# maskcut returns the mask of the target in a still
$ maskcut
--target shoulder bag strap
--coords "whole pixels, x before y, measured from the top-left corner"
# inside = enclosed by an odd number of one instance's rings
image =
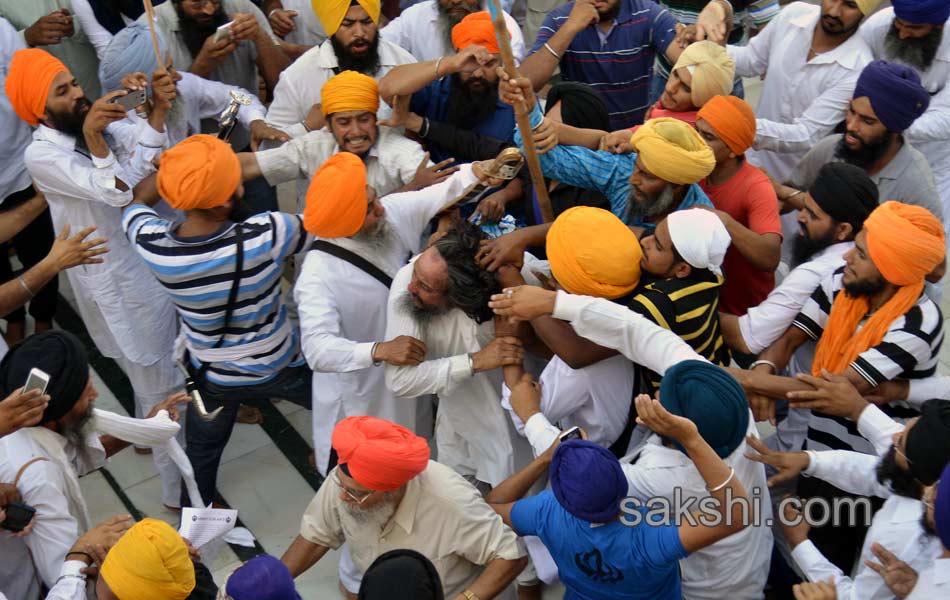
[[[243,270],[244,257],[243,238],[243,231],[241,223],[236,223],[234,232],[237,245],[236,252],[235,268],[233,274],[231,285],[225,311],[223,326],[224,331],[212,348],[220,348],[223,344],[236,302],[239,289],[239,284]],[[209,367],[209,363],[201,361],[201,365],[196,374],[195,380],[199,383],[204,380],[206,372]]]
[[[312,243],[312,248],[329,254],[347,262],[360,269],[380,282],[388,289],[392,284],[392,279],[383,271],[362,257],[346,249],[323,240],[317,240]]]

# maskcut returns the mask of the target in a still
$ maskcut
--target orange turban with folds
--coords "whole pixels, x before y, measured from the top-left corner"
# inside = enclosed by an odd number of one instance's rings
[[[716,164],[713,152],[693,127],[680,120],[671,118],[657,118],[646,121],[632,136],[630,143],[645,167],[650,173],[668,182],[679,185],[686,185],[696,183],[711,173]]]
[[[914,306],[924,289],[925,277],[944,261],[945,256],[944,233],[942,225],[934,215],[924,208],[889,200],[876,208],[865,220],[866,244],[871,260],[884,278],[893,285],[900,286],[894,296],[879,308],[867,321],[860,331],[855,330],[870,310],[869,301],[865,297],[854,298],[840,292],[835,300],[826,326],[817,346],[813,366],[813,375],[820,376],[822,368],[839,375],[864,351],[880,344],[892,323]]]
[[[753,109],[742,99],[732,96],[721,95],[713,98],[706,103],[697,113],[697,119],[703,119],[734,154],[742,155],[753,145],[756,131],[756,119]]]
[[[351,5],[355,3],[362,7],[378,26],[381,9],[381,0],[311,0],[312,8],[321,22],[328,36],[335,35]]]
[[[620,219],[607,210],[584,206],[577,206],[564,211],[553,223],[546,237],[546,251],[553,275],[560,285],[569,293],[615,299],[631,292],[639,283],[641,272],[640,263],[642,252],[638,238]]]
[[[491,54],[499,54],[500,50],[494,30],[490,14],[486,10],[466,15],[452,30],[452,41],[456,50],[460,50],[474,44],[484,47]]]
[[[238,159],[229,144],[211,135],[201,134],[189,137],[162,154],[157,179],[158,192],[174,209],[182,210],[209,209],[225,205],[231,198],[241,183],[241,167]]]
[[[31,126],[37,126],[45,111],[48,98],[54,78],[61,72],[69,72],[66,66],[58,59],[45,50],[33,48],[17,50],[13,55],[5,82],[5,91],[16,114]]]
[[[384,492],[397,490],[427,468],[430,450],[426,440],[404,427],[386,420],[370,416],[346,417],[336,425],[332,435],[332,446],[336,450],[340,465],[361,485],[371,490]]]
[[[147,517],[136,524],[123,535],[107,554],[101,568],[101,574],[111,590],[119,600],[183,600],[189,596],[196,585],[195,572],[187,545],[175,529],[163,521]]]
[[[364,223],[368,206],[368,199],[366,191],[366,167],[362,160],[354,154],[347,152],[339,152],[326,161],[318,170],[311,181],[306,196],[306,203],[303,220],[305,229],[315,236],[327,238],[349,237],[357,233]]]
[[[347,70],[340,73],[329,79],[323,86],[321,92],[321,108],[324,116],[345,111],[358,110],[376,113],[379,107],[378,85],[375,79],[359,72]]]

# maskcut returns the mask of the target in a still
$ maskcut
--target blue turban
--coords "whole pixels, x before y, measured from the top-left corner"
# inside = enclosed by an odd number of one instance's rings
[[[140,72],[150,76],[158,67],[155,56],[150,32],[147,25],[139,22],[135,22],[116,34],[106,49],[99,66],[98,75],[104,94],[122,88],[121,81],[122,77],[130,73]],[[166,55],[167,47],[160,31],[156,30],[160,51],[163,57]]]
[[[950,2],[946,0],[892,0],[895,15],[902,20],[912,24],[926,24],[943,25],[950,17]]]
[[[664,373],[660,387],[660,402],[665,409],[675,415],[687,418],[695,423],[701,436],[721,458],[726,458],[738,448],[745,438],[749,424],[749,407],[744,391],[738,382],[724,370],[706,361],[688,360],[678,363]],[[683,452],[682,447],[677,443],[677,447]]]
[[[628,483],[617,458],[608,450],[594,443],[584,440],[569,440],[557,446],[548,472],[552,490],[559,504],[572,515],[585,521],[596,523],[606,523],[616,518],[620,511],[620,503],[627,495]]]
[[[921,84],[919,76],[915,70],[906,66],[881,60],[876,60],[866,65],[857,82],[853,98],[868,97],[876,116],[890,131],[900,133],[909,128],[913,122],[927,110],[931,97]]]
[[[253,558],[237,569],[227,581],[225,591],[232,600],[302,600],[295,589],[293,578],[287,566],[278,559],[268,554],[262,554]]]
[[[944,548],[950,549],[950,464],[942,472],[934,501],[934,514],[935,528],[939,538]]]

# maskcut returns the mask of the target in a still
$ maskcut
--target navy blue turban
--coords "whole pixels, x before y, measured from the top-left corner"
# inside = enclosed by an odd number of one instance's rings
[[[943,25],[950,17],[950,3],[946,0],[892,0],[892,4],[896,16],[902,20],[912,24],[928,24]]]
[[[930,102],[930,95],[921,84],[919,76],[915,70],[909,67],[881,60],[876,60],[866,65],[857,82],[853,98],[868,97],[876,116],[890,131],[900,133],[909,128],[911,124],[927,110]]]
[[[939,481],[934,504],[934,514],[935,528],[944,548],[950,549],[950,464],[943,471]]]
[[[293,578],[287,567],[278,559],[268,554],[262,554],[253,558],[237,569],[228,579],[225,590],[228,596],[234,600],[300,600],[300,596],[296,591]]]
[[[701,436],[721,458],[726,458],[736,450],[745,438],[749,424],[749,407],[744,391],[738,382],[724,370],[706,361],[689,360],[678,363],[664,373],[660,388],[660,402],[665,409],[675,415],[687,418],[695,423]],[[677,443],[677,447],[683,452],[682,447]]]
[[[569,440],[557,446],[548,472],[552,490],[559,504],[572,515],[585,521],[596,523],[606,523],[616,518],[620,511],[620,503],[627,496],[628,484],[617,457],[605,448],[585,440]]]

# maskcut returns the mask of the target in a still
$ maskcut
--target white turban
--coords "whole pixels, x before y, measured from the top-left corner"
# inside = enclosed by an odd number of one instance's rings
[[[673,246],[683,259],[694,268],[710,270],[717,275],[721,275],[721,265],[731,241],[731,237],[717,214],[709,210],[697,208],[672,212],[667,218],[667,222]]]
[[[157,70],[158,66],[155,55],[150,31],[147,25],[139,22],[135,22],[118,32],[107,47],[100,62],[98,74],[104,93],[121,89],[121,78],[129,73],[142,72],[150,78],[153,72]],[[165,56],[167,46],[160,31],[156,29],[161,55]]]

